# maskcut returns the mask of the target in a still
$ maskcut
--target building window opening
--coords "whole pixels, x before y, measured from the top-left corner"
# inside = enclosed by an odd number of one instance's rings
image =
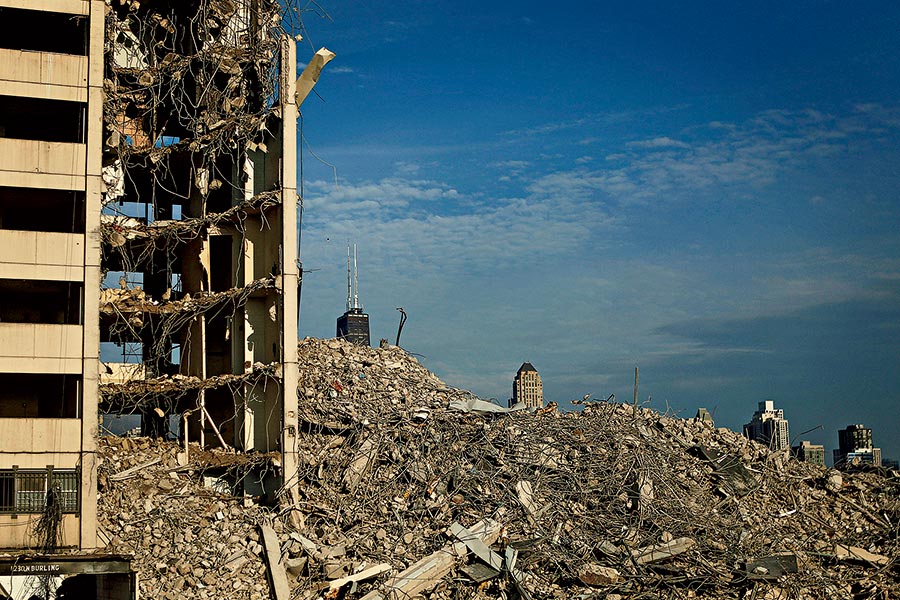
[[[86,104],[77,102],[47,99],[6,96],[0,96],[0,137],[49,142],[76,143],[81,144],[85,143],[85,116]]]
[[[79,475],[77,469],[54,469],[50,467],[44,470],[21,469],[0,469],[0,513],[10,514],[29,513],[40,513],[45,509],[49,490],[54,490],[63,513],[77,513],[79,506]]]
[[[85,192],[75,191],[51,190],[9,187],[0,187],[0,229],[11,230],[69,233],[85,233]]]
[[[81,283],[67,282],[0,279],[0,322],[69,325],[81,325],[83,309],[83,287]]]
[[[82,391],[81,376],[64,374],[40,374],[0,373],[0,418],[60,418],[64,419],[79,418]]]
[[[143,346],[141,342],[123,342],[101,341],[100,346],[100,360],[104,363],[120,363],[133,365],[142,363],[144,354],[143,350]]]
[[[102,283],[102,288],[107,289],[134,289],[138,287],[142,287],[144,283],[144,274],[141,272],[127,271],[107,271]]]
[[[0,7],[0,48],[67,54],[86,56],[88,52],[88,20],[86,16],[13,8]]]

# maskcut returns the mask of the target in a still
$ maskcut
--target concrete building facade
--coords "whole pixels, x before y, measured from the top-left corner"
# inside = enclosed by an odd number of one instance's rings
[[[105,3],[101,0],[0,0],[0,247],[4,248],[0,259],[0,548],[92,549],[97,546],[96,492],[99,324],[98,299],[100,268],[99,224],[102,186],[102,160]],[[58,535],[52,540],[35,534],[35,526],[45,510],[50,495],[61,509]]]
[[[784,409],[775,409],[773,400],[766,400],[758,403],[758,409],[754,414],[750,422],[744,425],[744,434],[748,439],[756,441],[774,450],[782,450],[790,447],[789,423],[784,417]]]
[[[839,448],[833,450],[834,468],[843,469],[858,464],[868,464],[881,467],[881,449],[874,447],[873,441],[872,430],[861,424],[852,424],[838,431]]]
[[[523,403],[528,407],[541,408],[543,405],[543,395],[542,382],[539,374],[533,365],[529,362],[524,362],[516,374],[513,384],[513,396],[510,402],[510,407],[520,402]]]
[[[0,464],[0,549],[45,551],[97,549],[97,439],[100,414],[139,414],[142,433],[280,456],[244,482],[244,493],[270,498],[294,490],[296,466],[297,321],[300,274],[297,258],[297,110],[333,53],[319,51],[300,79],[296,79],[296,41],[281,25],[285,4],[272,0],[155,2],[87,0],[0,0],[0,248]],[[59,536],[39,540],[33,525],[51,502],[62,508]]]
[[[805,439],[800,445],[792,447],[792,452],[797,459],[803,461],[818,465],[825,466],[825,449],[823,445],[817,444],[813,444]]]

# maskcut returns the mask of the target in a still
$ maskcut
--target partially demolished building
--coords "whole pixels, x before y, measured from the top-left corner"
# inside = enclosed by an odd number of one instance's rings
[[[244,478],[242,492],[270,497],[286,483],[283,473],[295,473],[298,291],[300,280],[297,258],[297,103],[305,97],[331,53],[319,52],[307,81],[296,82],[296,40],[285,28],[285,14],[294,3],[265,0],[0,0],[0,243],[5,251],[0,259],[0,548],[96,549],[97,439],[99,414],[140,414],[143,434],[161,436],[174,428],[183,439],[267,456],[255,476]],[[49,498],[57,498],[63,513],[52,539],[37,539]]]

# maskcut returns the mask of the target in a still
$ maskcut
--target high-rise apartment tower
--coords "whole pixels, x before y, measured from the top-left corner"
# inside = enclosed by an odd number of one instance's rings
[[[754,414],[750,423],[744,425],[744,435],[748,438],[758,442],[774,450],[782,450],[790,447],[789,423],[784,417],[784,409],[775,409],[773,400],[766,400],[758,403],[758,409]]]

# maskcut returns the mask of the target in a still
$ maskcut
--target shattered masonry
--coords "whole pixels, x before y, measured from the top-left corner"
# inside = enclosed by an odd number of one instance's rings
[[[616,402],[586,402],[579,411],[488,412],[469,392],[449,387],[396,346],[368,348],[338,340],[305,339],[299,346],[298,496],[295,503],[275,514],[257,505],[245,506],[212,476],[226,467],[238,477],[248,469],[235,455],[191,447],[188,462],[179,443],[110,438],[101,439],[100,524],[111,551],[135,554],[143,596],[180,600],[199,598],[276,598],[267,575],[272,568],[284,570],[292,598],[367,600],[502,598],[734,599],[809,600],[836,598],[885,600],[900,594],[900,472],[874,469],[845,474],[793,459],[788,450],[774,451],[703,419],[683,419]],[[263,531],[270,525],[285,558],[270,564]]]
[[[296,106],[293,96],[296,62],[293,36],[284,27],[298,11],[295,3],[270,0],[113,0],[107,2],[103,122],[103,213],[101,217],[102,273],[107,282],[100,299],[101,342],[114,342],[122,358],[101,365],[100,412],[142,415],[143,435],[162,436],[173,415],[189,439],[249,452],[282,452],[296,428],[283,400],[295,390],[298,268],[296,262]],[[281,484],[273,469],[245,481],[249,494],[270,496]],[[292,457],[286,455],[283,466],[289,469]]]

